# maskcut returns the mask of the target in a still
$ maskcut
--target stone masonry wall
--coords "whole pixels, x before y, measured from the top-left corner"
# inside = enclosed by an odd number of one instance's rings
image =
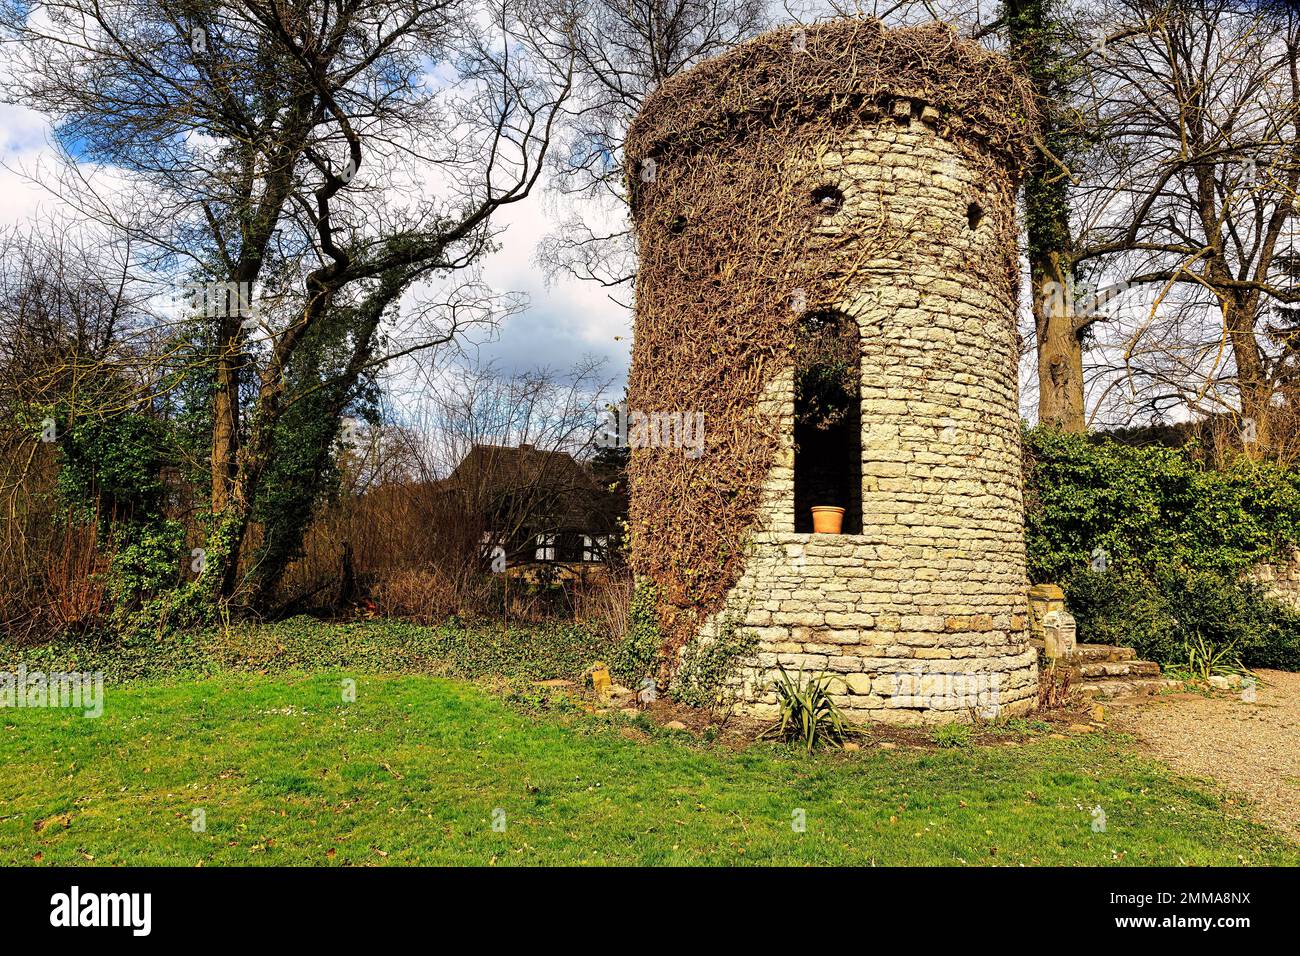
[[[1036,700],[1036,654],[1028,643],[1014,302],[1007,261],[1014,248],[1014,198],[1006,182],[996,183],[958,145],[937,133],[935,112],[902,98],[894,103],[895,116],[862,124],[819,160],[827,182],[843,191],[843,206],[823,222],[809,252],[847,234],[861,238],[848,251],[870,255],[868,279],[847,290],[836,308],[858,322],[861,342],[862,535],[797,535],[794,530],[793,386],[789,373],[769,384],[769,399],[782,420],[785,443],[767,479],[763,529],[754,536],[746,571],[702,636],[708,640],[728,620],[758,636],[758,654],[745,662],[737,686],[744,712],[763,717],[775,713],[774,668],[833,673],[832,695],[851,719],[923,724],[1027,712]]]
[[[1287,560],[1258,565],[1252,569],[1250,577],[1263,586],[1267,595],[1282,601],[1300,610],[1300,551],[1293,551]]]

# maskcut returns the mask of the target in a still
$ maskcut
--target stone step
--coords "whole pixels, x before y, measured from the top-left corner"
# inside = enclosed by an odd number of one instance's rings
[[[1135,658],[1135,651],[1131,648],[1113,645],[1080,643],[1076,645],[1074,652],[1068,659],[1070,663],[1093,662],[1100,662],[1107,661],[1112,662],[1127,661]],[[1044,642],[1040,640],[1031,640],[1031,645],[1035,647],[1041,655],[1045,653]]]
[[[1135,703],[1154,695],[1171,683],[1161,678],[1159,665],[1152,662],[1137,660],[1133,648],[1111,645],[1082,643],[1076,645],[1074,653],[1058,663],[1069,668],[1073,676],[1072,687],[1084,698]],[[1033,641],[1041,657],[1044,649],[1042,641]]]
[[[1069,659],[1071,663],[1118,662],[1129,661],[1135,658],[1135,652],[1132,648],[1119,646],[1099,644],[1077,644]]]
[[[1108,678],[1100,680],[1087,681],[1073,686],[1082,696],[1091,699],[1112,700],[1118,698],[1133,698],[1153,696],[1165,688],[1169,682],[1159,678]]]
[[[1160,676],[1160,666],[1153,662],[1134,660],[1112,661],[1107,660],[1076,663],[1074,659],[1069,662],[1074,667],[1078,677],[1085,681],[1108,678],[1121,678],[1128,677],[1135,678],[1156,677]]]

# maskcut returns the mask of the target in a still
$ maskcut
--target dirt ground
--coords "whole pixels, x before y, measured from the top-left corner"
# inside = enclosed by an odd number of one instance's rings
[[[1260,670],[1253,703],[1240,691],[1215,691],[1212,696],[1185,692],[1164,694],[1141,705],[1116,707],[1108,714],[1112,728],[1132,733],[1146,750],[1183,774],[1210,779],[1226,790],[1243,794],[1256,804],[1260,817],[1284,828],[1300,843],[1300,673]]]

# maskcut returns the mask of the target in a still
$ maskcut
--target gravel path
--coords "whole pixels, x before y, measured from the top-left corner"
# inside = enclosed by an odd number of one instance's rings
[[[1142,705],[1117,707],[1111,714],[1112,727],[1134,734],[1148,751],[1182,773],[1211,779],[1254,800],[1262,817],[1283,826],[1300,843],[1300,673],[1261,670],[1253,704],[1244,700],[1241,692],[1215,692],[1213,698],[1184,692],[1162,695]]]

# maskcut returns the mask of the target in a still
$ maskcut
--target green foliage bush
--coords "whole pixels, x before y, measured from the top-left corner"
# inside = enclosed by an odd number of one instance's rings
[[[183,531],[176,521],[159,520],[124,529],[112,558],[109,591],[116,613],[128,613],[137,609],[151,598],[177,585],[183,544]]]
[[[1229,652],[1245,666],[1300,670],[1300,613],[1281,603],[1267,598],[1258,585],[1213,572],[1162,567],[1151,571],[1134,568],[1095,572],[1084,569],[1068,579],[1068,598],[1078,623],[1078,640],[1134,647],[1140,657],[1168,665],[1185,666],[1200,643]]]
[[[1246,573],[1257,563],[1284,558],[1300,540],[1300,473],[1242,459],[1220,470],[1196,460],[1196,447],[1133,447],[1110,440],[1033,428],[1025,432],[1027,557],[1031,582],[1061,582],[1077,622],[1080,641],[1129,645],[1141,656],[1164,664],[1183,665],[1199,641],[1218,649],[1231,648],[1246,666],[1300,669],[1300,613],[1265,596],[1263,589],[1249,580]],[[1091,557],[1098,548],[1106,553],[1105,570],[1093,570]]]
[[[108,626],[121,633],[155,631],[172,616],[185,553],[183,528],[165,515],[166,486],[161,476],[173,454],[173,436],[166,421],[134,411],[81,418],[59,439],[61,461],[57,489],[59,499],[72,517],[95,521],[99,529],[99,546],[111,555],[104,588],[110,607]],[[187,613],[185,623],[195,620]]]
[[[1167,663],[1171,661],[1176,650],[1176,623],[1169,603],[1156,584],[1143,573],[1114,570],[1098,573],[1084,569],[1068,578],[1068,602],[1077,624],[1077,637],[1080,642],[1132,646],[1140,658]]]
[[[610,659],[609,665],[612,675],[623,685],[634,688],[647,676],[653,676],[657,669],[663,641],[658,619],[656,590],[651,582],[644,580],[637,583],[630,604],[627,631]]]
[[[713,708],[725,702],[730,682],[736,675],[743,659],[757,652],[758,640],[754,634],[741,628],[736,618],[728,616],[721,621],[715,636],[695,639],[686,645],[671,691],[674,700],[693,706]]]
[[[120,605],[114,609],[112,624],[118,638],[127,644],[140,641],[161,641],[176,637],[187,630],[212,625],[221,616],[219,609],[205,583],[199,578],[168,589],[159,591],[135,607]]]
[[[832,698],[830,686],[834,676],[829,674],[811,675],[805,678],[802,669],[793,678],[778,664],[778,675],[772,685],[777,697],[779,712],[778,721],[761,735],[766,738],[801,744],[809,755],[820,745],[842,746],[846,738],[856,733]]]
[[[146,524],[156,521],[161,513],[165,487],[160,476],[169,456],[167,426],[158,419],[138,413],[120,413],[106,416],[86,417],[79,421],[59,439],[61,462],[58,481],[59,496],[65,505],[105,524],[122,523]],[[55,409],[52,417],[60,417]]]
[[[466,678],[498,677],[507,679],[535,681],[555,679],[580,680],[593,661],[607,659],[611,649],[609,638],[581,624],[558,621],[506,625],[498,621],[483,621],[462,626],[448,625],[435,628],[407,628],[402,630],[412,650],[433,655],[443,662],[447,673]]]
[[[1036,427],[1025,432],[1027,548],[1031,581],[1061,581],[1089,564],[1094,548],[1106,550],[1110,564],[1140,563],[1145,566],[1177,566],[1224,573],[1238,573],[1260,562],[1283,556],[1288,547],[1300,542],[1300,474],[1243,459],[1225,469],[1210,468],[1193,458],[1194,448],[1136,447]]]

